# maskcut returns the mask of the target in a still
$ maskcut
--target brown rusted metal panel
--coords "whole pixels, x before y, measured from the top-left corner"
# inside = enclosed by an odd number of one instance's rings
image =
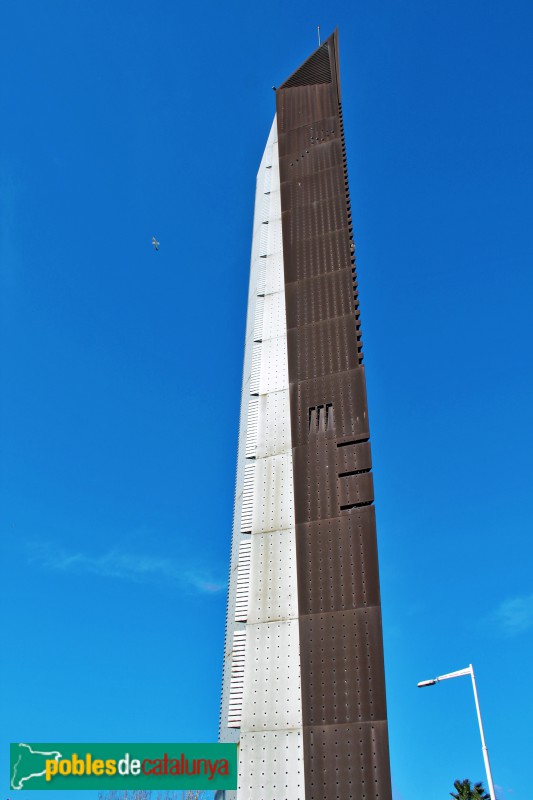
[[[303,142],[302,147],[283,156],[280,151],[280,167],[283,172],[281,177],[282,181],[298,179],[306,175],[317,173],[322,170],[331,168],[342,164],[342,139],[331,137],[324,142],[318,142],[312,141],[313,131],[313,126],[303,126],[301,131],[309,129],[308,140]],[[307,156],[306,149],[312,149],[312,159]]]
[[[339,486],[338,499],[341,511],[349,511],[355,507],[368,504],[374,501],[373,482],[373,478],[371,472],[367,472],[360,474],[355,474],[339,476],[338,482]]]
[[[293,375],[296,380],[307,380],[313,378],[354,369],[358,364],[357,350],[355,346],[356,336],[355,315],[351,313],[342,317],[337,317],[312,325],[288,329],[288,347],[289,375]]]
[[[278,134],[284,133],[289,130],[313,123],[317,120],[331,117],[338,114],[338,107],[331,90],[331,84],[319,84],[277,91]]]
[[[314,148],[318,145],[340,138],[341,134],[338,116],[335,115],[329,118],[313,121],[311,125],[306,125],[287,131],[282,144],[283,149],[280,149],[279,154],[280,158],[289,155],[294,156],[303,155],[310,147]],[[336,159],[335,164],[341,163]]]
[[[277,91],[282,219],[295,508],[306,798],[314,800],[391,800],[379,584],[372,471],[358,295],[340,98],[337,37],[334,33]]]
[[[375,606],[302,616],[300,619],[300,644],[302,663],[302,685],[307,688],[304,725],[330,724],[360,721],[383,720],[386,716],[380,610]]]
[[[346,471],[345,466],[344,448],[338,448],[336,441],[325,437],[323,418],[326,414],[326,407],[318,407],[315,413],[310,414],[311,428],[308,445],[293,448],[293,473],[296,480],[300,480],[300,476],[306,476],[306,492],[295,491],[295,514],[296,522],[305,522],[341,516],[343,511],[350,510],[349,506],[361,506],[369,504],[373,501],[373,489],[372,476],[366,467]]]
[[[322,274],[352,267],[353,252],[350,246],[349,232],[348,228],[334,232],[327,232],[319,237],[293,242],[287,241],[283,243],[286,283],[308,279]],[[291,220],[288,213],[284,211],[282,206],[282,223],[284,227],[290,224]]]
[[[387,725],[385,721],[368,723],[320,726],[314,726],[304,730],[304,761],[306,788],[306,797],[315,800],[390,800],[391,794]]]
[[[379,605],[380,601],[374,506],[365,506],[341,517],[327,519],[296,525],[296,540],[298,564],[298,586],[299,610],[301,614],[313,614],[368,606]]]
[[[353,274],[351,268],[331,273],[326,273],[310,279],[287,284],[286,291],[287,328],[296,328],[320,322],[330,318],[353,315],[354,311],[353,282]]]
[[[332,79],[332,63],[328,43],[325,42],[309,57],[306,60],[280,88],[288,88],[305,85],[324,83],[331,83]]]
[[[308,444],[310,427],[309,420],[309,410],[331,402],[333,409],[333,420],[324,435],[328,438],[334,438],[339,443],[349,441],[359,441],[369,438],[369,431],[364,368],[359,366],[354,369],[340,373],[322,376],[309,380],[304,380],[296,382],[290,381],[291,430],[293,447]]]
[[[323,201],[331,200],[334,198],[345,199],[345,179],[342,167],[336,166],[305,176],[300,176],[297,180],[285,182],[281,188],[283,200],[296,211],[301,206],[305,206]],[[319,235],[320,231],[316,230],[313,235]]]
[[[352,471],[370,470],[372,466],[370,444],[369,442],[361,442],[339,447],[337,443],[337,463],[339,470],[339,475],[344,476]]]
[[[287,242],[289,246],[304,240],[312,240],[317,237],[347,228],[349,223],[345,197],[339,195],[305,205],[302,199],[299,204],[286,212],[282,205],[284,219],[290,214],[292,219],[286,219],[289,236]]]

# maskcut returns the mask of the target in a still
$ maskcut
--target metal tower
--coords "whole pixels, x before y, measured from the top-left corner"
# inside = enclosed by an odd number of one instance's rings
[[[340,96],[337,32],[333,33],[276,92],[277,112],[258,173],[251,262],[224,669],[220,740],[239,742],[239,783],[237,792],[225,792],[227,800],[391,800],[378,566],[367,407],[355,259]]]

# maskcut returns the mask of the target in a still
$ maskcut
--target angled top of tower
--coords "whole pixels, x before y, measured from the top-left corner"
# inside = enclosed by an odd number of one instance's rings
[[[300,66],[278,89],[279,91],[296,87],[310,86],[318,84],[335,83],[340,97],[340,87],[338,69],[338,30],[336,29]]]

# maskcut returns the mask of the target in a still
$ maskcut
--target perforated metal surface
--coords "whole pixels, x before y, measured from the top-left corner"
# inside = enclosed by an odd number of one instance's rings
[[[303,734],[301,730],[271,731],[260,733],[242,732],[239,754],[238,800],[306,800],[303,761]]]
[[[235,691],[237,687],[235,675],[231,691],[234,650],[234,633],[244,633],[244,624],[235,618],[237,605],[243,602],[239,591],[239,599],[237,603],[238,583],[238,558],[240,543],[250,537],[248,532],[241,533],[241,524],[243,520],[243,492],[246,469],[246,452],[249,436],[249,427],[253,426],[253,411],[249,406],[256,398],[250,398],[250,383],[252,367],[252,336],[255,325],[256,301],[258,285],[265,283],[265,259],[259,258],[259,243],[258,226],[264,212],[264,188],[270,172],[269,166],[272,162],[272,151],[276,133],[274,123],[258,173],[255,212],[254,234],[252,242],[249,300],[246,328],[238,450],[233,531],[230,563],[227,616],[224,653],[223,678],[219,737],[221,741],[238,741],[240,733],[240,715],[235,717]],[[259,380],[259,368],[257,368],[257,383]],[[250,529],[251,523],[243,527]]]
[[[334,424],[324,435],[328,438],[334,438],[338,444],[349,441],[358,441],[369,438],[369,430],[364,370],[361,366],[352,370],[290,384],[292,441],[294,446],[309,445],[309,409],[331,402],[333,408]]]
[[[346,506],[366,505],[373,501],[373,481],[371,472],[350,471],[347,475],[346,468],[345,447],[339,448],[335,440],[327,439],[315,434],[307,447],[301,446],[293,449],[294,469],[296,475],[306,475],[309,490],[304,493],[299,491],[295,492],[295,515],[298,522],[309,522],[315,520],[339,517],[345,511],[353,511]],[[369,460],[361,462],[368,464]]]
[[[286,281],[303,280],[342,269],[350,268],[353,252],[350,247],[349,232],[348,228],[337,232],[325,232],[315,235],[313,239],[284,241],[284,259],[285,263],[290,259],[286,274]]]
[[[252,534],[285,529],[294,527],[292,453],[286,453],[257,460],[254,481],[254,495],[252,521]]]
[[[295,156],[302,155],[307,152],[308,149],[340,137],[339,121],[336,115],[332,117],[316,121],[308,125],[305,125],[286,131],[284,139],[284,152],[292,154],[290,158],[294,161]],[[340,161],[338,159],[332,166],[338,170]],[[313,167],[312,172],[316,172],[320,170],[314,168],[314,162],[312,162]],[[320,148],[320,152],[323,152],[323,148]]]
[[[268,231],[267,223],[262,222],[259,231],[259,247],[260,255],[263,255],[267,253]]]
[[[281,250],[268,256],[269,262],[269,266],[268,275],[265,275],[264,288],[264,292],[266,295],[277,292],[284,291],[284,281],[283,258],[283,254]]]
[[[275,254],[282,251],[282,232],[281,217],[277,218],[273,218],[269,223],[268,230],[268,237],[266,249],[267,255]],[[280,198],[279,191],[273,195],[270,195],[271,207],[273,207],[277,204],[279,208]]]
[[[356,337],[355,318],[353,313],[346,316],[326,319],[314,324],[303,327],[292,328],[288,332],[288,348],[291,373],[295,376],[295,380],[304,380],[349,370],[355,368],[358,364],[357,351],[355,344]]]
[[[380,617],[380,610],[376,606],[300,616],[302,661],[302,684],[308,688],[307,704],[305,710],[305,723],[310,725],[384,719],[386,713],[384,693],[382,689],[384,680]]]
[[[307,791],[305,797],[320,800],[387,800],[391,797],[387,724],[383,721],[372,723],[307,727],[304,734],[305,767]]]
[[[261,166],[256,198],[245,361],[248,377],[243,376],[244,440],[241,434],[235,519],[242,545],[233,550],[230,593],[235,616],[236,654],[226,652],[226,664],[232,664],[233,680],[228,709],[230,724],[240,724],[238,800],[391,800],[373,489],[357,283],[340,100],[337,41],[333,35],[277,92],[279,146],[271,134]]]
[[[335,34],[277,92],[280,169],[294,483],[302,691],[302,717],[304,725],[306,796],[309,800],[391,799],[386,727],[386,708],[372,478],[359,305],[338,78],[337,43]],[[323,56],[327,53],[331,82],[323,83]]]
[[[249,731],[301,728],[302,716],[300,685],[300,657],[299,640],[300,636],[298,620],[294,619],[264,624],[248,624],[246,628],[247,640],[246,650],[245,681],[246,688],[242,712],[242,727]]]
[[[256,306],[255,321],[253,339],[254,337],[254,342],[261,342],[263,338],[263,322],[264,314],[265,300],[263,296],[259,296],[256,300]]]
[[[250,623],[272,622],[284,619],[295,619],[298,615],[298,601],[296,567],[296,552],[295,529],[266,533],[256,534],[251,537],[252,557],[255,565],[262,565],[254,570],[250,580],[248,604],[248,619]]]
[[[266,256],[259,258],[256,265],[257,271],[257,281],[255,286],[255,290],[257,295],[261,296],[265,294],[266,279]]]
[[[266,340],[261,343],[259,394],[265,394],[288,388],[287,371],[287,338],[284,336]]]
[[[282,194],[285,202],[299,210],[297,217],[303,225],[313,214],[324,219],[321,223],[315,222],[314,229],[311,235],[327,230],[331,231],[348,225],[346,206],[342,202],[346,187],[344,171],[341,166],[335,166],[328,169],[302,176],[295,181],[291,181],[284,184]],[[331,216],[338,217],[339,225]],[[299,231],[295,229],[295,235],[299,235]],[[315,147],[314,143],[309,147]]]
[[[265,171],[265,177],[264,175],[263,185],[262,189],[263,193],[270,193],[271,189],[271,179],[272,173],[271,169]]]
[[[290,179],[300,179],[305,176],[336,167],[342,162],[342,140],[333,135],[317,142],[315,130],[320,123],[315,123],[310,125],[304,125],[292,131],[288,131],[285,141],[285,151],[288,155],[282,155],[280,159],[280,170],[286,175],[290,168]],[[297,135],[300,141],[294,147],[290,140],[291,133]],[[315,148],[312,159],[308,158],[305,150]],[[336,119],[337,126],[339,121]],[[319,143],[320,147],[316,147]]]
[[[297,526],[296,544],[298,556],[298,570],[299,608],[301,614],[314,614],[338,610],[380,605],[374,506],[367,506],[342,517],[326,519]]]
[[[286,291],[287,315],[289,328],[311,325],[329,318],[341,317],[353,314],[354,308],[354,303],[352,295],[353,279],[352,269],[345,269],[332,273],[328,273],[303,281],[288,284]]]
[[[261,338],[265,340],[286,335],[285,297],[283,292],[277,292],[266,296],[263,300],[263,306]]]
[[[338,112],[335,91],[332,91],[332,84],[324,84],[322,85],[304,86],[288,89],[282,89],[277,93],[278,131],[280,155],[284,155],[283,144],[284,140],[282,134],[289,130],[311,123],[316,120],[334,116]]]
[[[288,389],[263,395],[258,398],[261,411],[258,418],[256,442],[256,458],[262,458],[280,453],[291,452],[291,439],[289,393]]]
[[[246,422],[245,464],[242,468],[241,495],[236,504],[240,512],[241,545],[232,588],[235,611],[237,652],[231,652],[232,676],[227,724],[239,726],[241,775],[249,776],[249,787],[238,791],[238,797],[274,798],[303,796],[303,762],[298,603],[292,473],[292,452],[290,416],[281,214],[277,149],[274,143],[264,158],[271,162],[264,168],[269,176],[263,185],[270,187],[263,197],[257,197],[252,261],[255,278],[250,284],[249,307],[254,309],[253,324],[247,323],[247,348],[250,378],[243,386],[249,394]],[[267,739],[249,739],[254,731],[261,731]],[[300,776],[300,789],[294,779],[295,770]],[[291,775],[288,781],[287,763],[291,763]],[[242,653],[242,636],[247,640]]]

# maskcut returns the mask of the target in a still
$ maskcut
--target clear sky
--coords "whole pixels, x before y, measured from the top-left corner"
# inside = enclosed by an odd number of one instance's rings
[[[232,3],[18,0],[0,8],[0,141],[2,642],[2,798],[10,797],[6,756],[8,741],[214,741],[217,732],[239,404],[255,176],[274,113],[273,84],[279,85],[315,47],[317,23],[326,35],[339,26],[344,114],[357,253],[374,464],[394,800],[445,800],[456,778],[485,779],[472,693],[466,677],[421,691],[416,681],[474,664],[499,800],[529,800],[533,588],[531,579],[533,203],[533,5],[525,0],[381,1]],[[162,242],[158,253],[151,248],[152,234]]]

